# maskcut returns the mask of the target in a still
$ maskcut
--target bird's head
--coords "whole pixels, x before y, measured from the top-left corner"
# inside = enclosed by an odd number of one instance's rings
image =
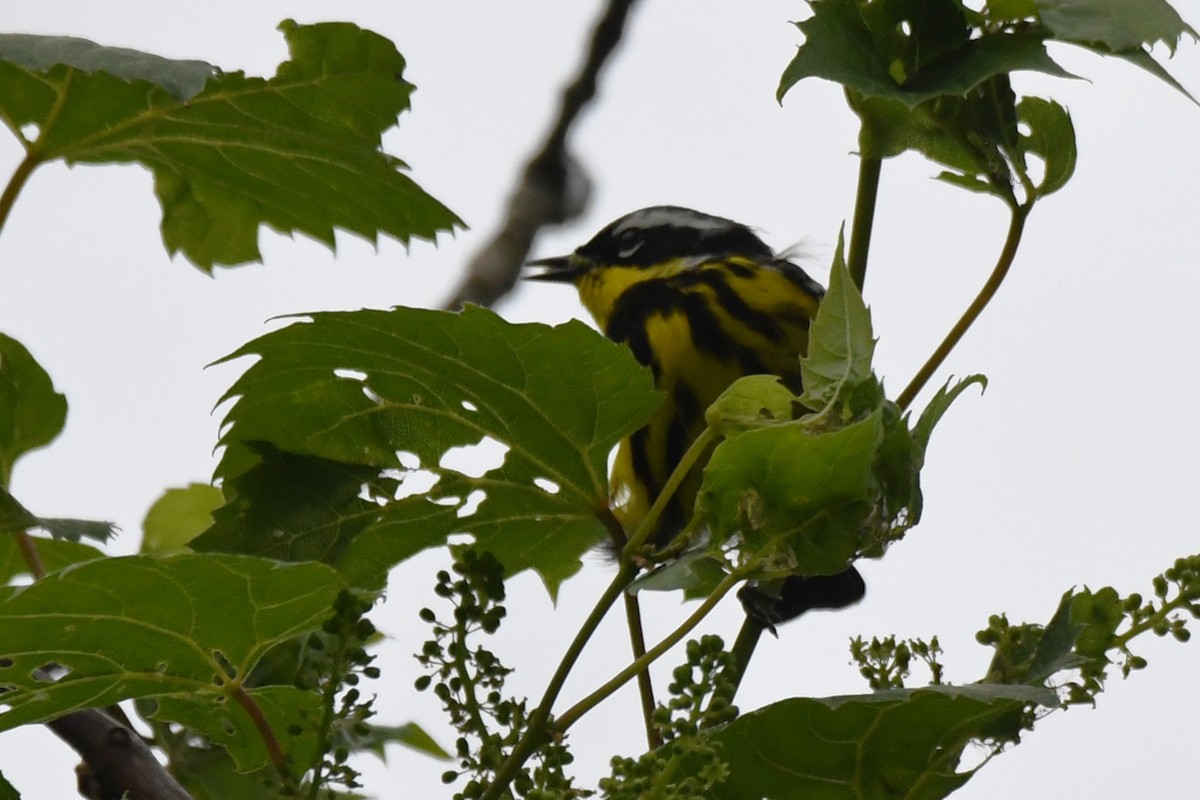
[[[571,254],[532,261],[527,266],[544,268],[542,272],[525,276],[531,280],[575,284],[584,304],[602,328],[617,298],[631,286],[646,280],[666,279],[713,261],[739,257],[756,263],[775,259],[773,251],[747,226],[732,220],[677,206],[653,206],[630,213],[612,222]]]

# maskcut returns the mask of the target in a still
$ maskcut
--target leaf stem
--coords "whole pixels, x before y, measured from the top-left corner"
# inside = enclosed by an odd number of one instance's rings
[[[19,163],[0,197],[0,230],[2,230],[21,190],[35,169],[41,164],[41,159],[34,152],[27,152],[23,160]]]
[[[1008,232],[1002,251],[990,276],[976,297],[941,343],[897,398],[896,402],[902,410],[907,409],[921,390],[993,298],[1007,275],[1017,253],[1026,220],[1032,207],[1031,203],[1013,206]]]
[[[27,531],[21,531],[15,534],[24,559],[34,579],[39,580],[45,577],[46,572],[38,551],[36,541]]]
[[[707,616],[716,605],[744,576],[738,572],[727,574],[713,591],[688,618],[643,656],[618,673],[611,679],[559,716],[555,723],[555,733],[561,735],[583,715],[616,691],[679,642]]]
[[[861,156],[854,215],[852,227],[847,266],[855,286],[862,292],[864,284],[882,165],[882,158]]]
[[[654,750],[664,744],[658,728],[654,725],[652,716],[656,706],[652,682],[648,668],[638,673],[637,678],[648,748]],[[636,595],[625,591],[623,595],[626,613],[626,618],[634,660],[640,660],[646,655],[645,637],[640,611],[640,605]]]
[[[653,534],[658,521],[666,507],[691,469],[701,458],[707,449],[720,438],[720,434],[711,427],[707,427],[695,440],[679,461],[649,510],[625,546],[621,557],[626,559],[631,558],[637,551]]]
[[[241,684],[233,686],[233,697],[242,708],[247,712],[264,743],[272,763],[283,776],[288,777],[286,758],[275,734],[260,707],[248,693]]]
[[[735,696],[753,654],[764,629],[763,625],[748,614],[747,615],[730,652],[734,661],[734,672],[730,677],[732,682]]]

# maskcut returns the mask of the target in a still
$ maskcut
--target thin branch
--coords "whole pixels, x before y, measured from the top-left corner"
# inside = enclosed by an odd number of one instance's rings
[[[134,800],[192,800],[191,796],[157,760],[150,748],[135,732],[117,722],[100,710],[85,708],[46,723],[49,728],[80,754],[86,766],[79,773],[79,792],[91,800],[119,800],[124,797]]]
[[[589,192],[588,181],[581,168],[570,157],[566,148],[566,140],[572,125],[595,96],[599,73],[621,40],[629,13],[636,0],[611,0],[593,32],[585,62],[575,80],[564,90],[558,115],[541,148],[530,160],[523,171],[521,182],[510,197],[506,217],[499,230],[471,261],[464,279],[443,307],[453,310],[468,302],[489,307],[511,290],[541,228],[566,222],[582,213]]]
[[[1032,205],[1013,205],[1008,233],[1001,253],[991,274],[979,293],[941,343],[897,398],[896,402],[902,410],[907,409],[918,394],[995,295],[1006,276],[1015,258],[1026,221]]]
[[[649,749],[654,750],[663,744],[661,733],[654,724],[653,717],[656,705],[651,677],[648,668],[638,673],[637,678],[644,725]],[[626,592],[624,596],[627,623],[634,660],[640,660],[646,655],[645,638],[637,595]]]
[[[608,697],[678,643],[708,615],[717,604],[745,576],[736,572],[727,575],[687,619],[643,656],[624,669],[596,690],[567,710],[555,720],[555,733],[561,735],[585,713]]]

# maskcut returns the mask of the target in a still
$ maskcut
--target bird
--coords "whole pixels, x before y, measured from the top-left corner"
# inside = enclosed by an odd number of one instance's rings
[[[809,327],[824,293],[823,287],[789,258],[778,255],[750,227],[730,219],[678,206],[662,205],[635,210],[611,222],[571,254],[531,261],[528,266],[542,268],[526,279],[574,285],[584,306],[606,337],[628,347],[638,362],[652,371],[655,387],[667,397],[648,423],[620,442],[610,475],[610,504],[626,531],[633,532],[646,515],[680,459],[705,428],[705,411],[732,382],[745,375],[774,374],[792,393],[801,393],[800,357],[806,352]],[[793,575],[765,590],[754,585],[740,593],[748,614],[769,630],[812,609],[837,609],[856,603],[865,595],[865,583],[852,565],[836,575]],[[686,477],[658,520],[651,541],[662,549],[681,533],[692,515],[706,454]]]

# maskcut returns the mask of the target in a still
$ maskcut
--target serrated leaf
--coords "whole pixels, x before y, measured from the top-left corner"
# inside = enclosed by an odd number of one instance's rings
[[[0,715],[0,730],[46,720],[81,708],[102,707],[125,699],[143,697],[185,697],[194,701],[233,702],[227,695],[271,646],[318,627],[329,616],[335,596],[345,586],[333,569],[314,563],[288,565],[262,559],[224,555],[180,555],[164,558],[137,556],[89,561],[17,590],[0,603],[0,679],[6,708]],[[39,670],[49,663],[58,664],[66,673],[52,682]]]
[[[182,696],[164,696],[155,698],[156,707],[152,719],[176,722],[204,735],[211,742],[225,749],[234,760],[237,771],[246,772],[263,768],[272,764],[265,745],[249,716],[233,702],[213,703],[209,697],[198,700]],[[316,729],[322,710],[322,699],[319,694],[289,686],[265,686],[245,690],[263,714],[293,764],[307,766],[319,755]],[[298,735],[290,731],[301,730]]]
[[[189,542],[212,524],[212,512],[224,504],[224,496],[220,490],[208,484],[191,483],[187,487],[167,489],[148,511],[143,522],[143,536],[141,552],[146,554],[167,555],[183,551]]]
[[[880,488],[873,469],[883,433],[882,413],[877,411],[861,421],[829,433],[814,435],[800,421],[747,432],[724,442],[716,449],[704,471],[697,507],[712,533],[714,545],[718,546],[737,535],[743,558],[749,555],[764,557],[784,573],[833,574],[844,570],[859,548],[859,528],[874,506]]]
[[[0,487],[0,533],[18,533],[38,529],[50,534],[56,539],[78,542],[86,537],[101,542],[107,541],[115,535],[117,528],[113,523],[107,522],[66,518],[51,518],[39,517],[31,513],[4,489]]]
[[[227,481],[239,480],[258,460],[244,442],[265,442],[286,453],[335,461],[341,468],[370,467],[369,473],[355,473],[371,506],[358,505],[351,478],[325,524],[364,522],[337,561],[355,585],[377,585],[389,567],[425,547],[443,543],[450,534],[467,532],[504,564],[508,574],[535,568],[553,594],[560,582],[578,570],[582,554],[607,536],[596,510],[607,505],[607,456],[616,443],[645,423],[661,401],[650,376],[626,350],[576,321],[554,327],[538,324],[512,325],[488,311],[470,306],[459,313],[406,309],[319,314],[253,341],[229,357],[260,356],[227,394],[238,399],[227,416],[226,451],[217,473]],[[449,449],[476,445],[487,438],[506,448],[502,464],[475,478],[441,464]],[[431,473],[440,479],[431,493],[397,499],[396,484],[412,471]],[[286,518],[289,508],[273,499],[273,493],[237,484],[238,498],[252,497],[267,519]],[[486,495],[474,509],[466,503],[475,491]],[[274,480],[281,485],[289,476],[285,467]],[[245,533],[271,537],[273,529]]]
[[[13,465],[24,454],[47,444],[58,436],[64,426],[67,410],[66,397],[55,390],[51,378],[21,343],[0,333],[0,489],[9,486]]]
[[[927,41],[918,26],[910,26],[911,37],[896,37],[889,34],[899,26],[874,31],[861,11],[858,0],[812,0],[813,17],[796,24],[806,39],[782,75],[777,95],[780,99],[799,81],[812,76],[834,81],[867,97],[896,100],[911,109],[924,102],[943,96],[960,96],[994,76],[1018,70],[1035,71],[1059,77],[1074,77],[1050,58],[1044,46],[1045,32],[997,32],[968,38],[949,26],[944,35]],[[927,50],[932,40],[939,58],[913,61],[897,76],[894,64],[905,61],[911,39],[921,39]],[[907,8],[908,0],[888,0],[871,6],[874,17],[887,18],[884,6]]]
[[[803,390],[800,402],[807,407],[819,411],[834,403],[841,394],[870,378],[875,342],[869,311],[846,266],[843,254],[843,237],[840,232],[831,272],[829,288],[819,307],[817,314],[809,330],[808,353],[800,359]]]
[[[175,60],[127,48],[107,47],[85,39],[65,36],[46,36],[23,34],[0,34],[0,60],[24,67],[35,72],[47,72],[57,65],[66,65],[86,73],[104,72],[128,81],[146,81],[166,89],[179,103],[184,103],[201,91],[207,81],[219,72],[213,65],[197,60]]]
[[[1014,721],[1027,705],[1057,706],[1057,696],[1049,690],[1020,686],[967,685],[891,690],[867,695],[826,698],[790,698],[746,714],[710,736],[721,748],[721,756],[731,773],[712,793],[713,800],[847,800],[851,798],[903,797],[907,800],[939,800],[963,785],[975,770],[960,768],[959,760],[965,748],[973,742],[991,743],[1012,729]]]
[[[400,78],[405,62],[389,40],[344,22],[304,26],[287,21],[281,25],[292,55],[270,79],[246,77],[241,72],[214,74],[200,93],[182,103],[164,87],[143,79],[145,70],[131,70],[132,80],[60,63],[45,70],[0,61],[0,115],[15,132],[30,124],[39,128],[30,150],[41,163],[61,158],[70,163],[141,163],[154,172],[156,193],[163,207],[163,239],[170,253],[180,252],[202,269],[259,260],[258,229],[263,224],[285,233],[301,232],[333,247],[336,227],[375,241],[381,232],[407,243],[412,237],[430,238],[461,223],[403,173],[404,163],[380,150],[382,135],[408,107],[412,86]],[[120,62],[128,51],[96,56],[102,63]],[[159,79],[162,64],[150,72]]]
[[[1174,8],[1165,0],[1034,0],[1042,22],[1060,40],[1089,45],[1113,53],[1136,50],[1162,42],[1173,53],[1184,34],[1198,40],[1197,32],[1182,19]]]
[[[937,391],[920,416],[912,430],[912,436],[916,451],[916,459],[918,468],[924,464],[924,457],[933,430],[942,417],[962,392],[972,385],[979,385],[982,393],[987,389],[987,377],[976,373],[951,384],[952,377]]]

